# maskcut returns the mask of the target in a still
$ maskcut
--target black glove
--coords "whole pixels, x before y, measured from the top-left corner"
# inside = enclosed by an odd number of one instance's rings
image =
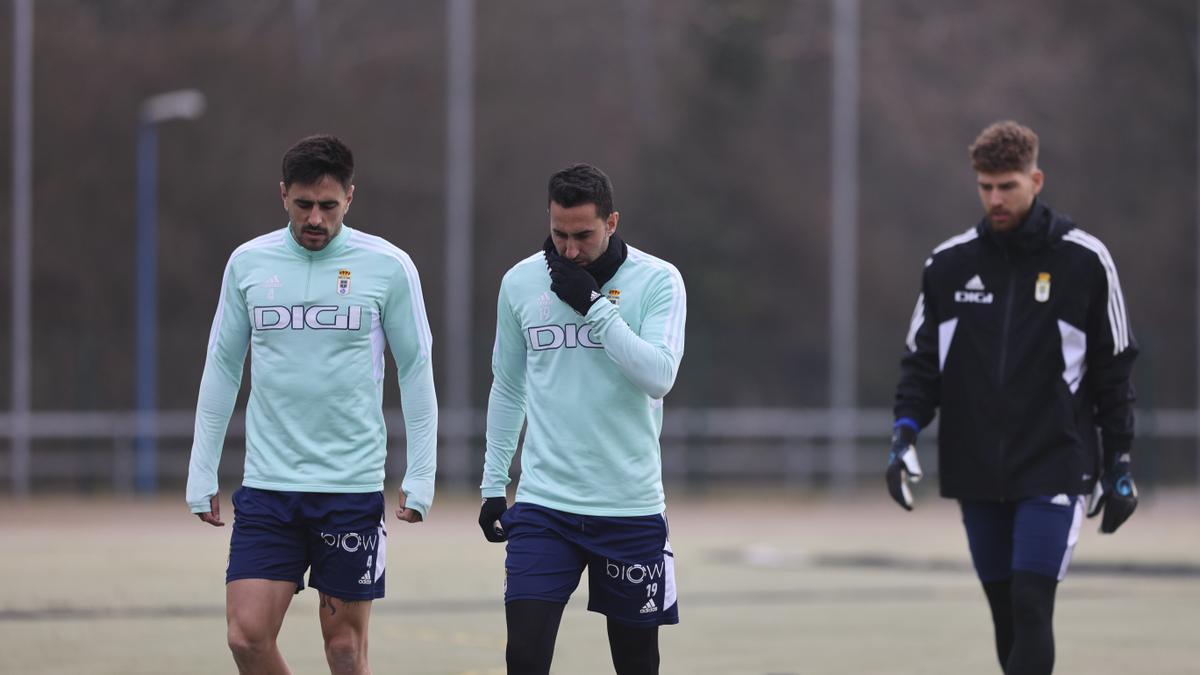
[[[1089,500],[1088,517],[1096,517],[1103,509],[1103,516],[1101,520],[1100,532],[1110,534],[1116,531],[1132,514],[1136,508],[1138,500],[1138,490],[1130,472],[1130,457],[1127,452],[1106,460],[1104,469]]]
[[[909,511],[913,509],[913,496],[908,483],[917,483],[923,476],[915,448],[917,434],[916,430],[905,424],[898,424],[894,428],[886,473],[886,480],[889,494],[900,506]]]
[[[506,497],[489,497],[483,500],[478,521],[485,537],[489,542],[498,543],[506,540],[507,536],[503,529],[498,522],[503,513],[508,509]]]
[[[586,315],[593,303],[602,297],[597,282],[587,270],[551,250],[545,253],[551,280],[551,289],[560,299],[582,315]]]

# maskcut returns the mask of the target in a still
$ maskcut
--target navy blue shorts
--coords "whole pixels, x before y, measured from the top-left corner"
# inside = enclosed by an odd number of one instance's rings
[[[346,600],[371,600],[384,597],[384,578],[386,558],[386,533],[383,522],[384,498],[383,493],[320,493],[273,491],[243,486],[233,494],[234,517],[226,582],[242,579],[269,579],[295,582],[298,592],[304,588],[303,572],[310,568],[308,585],[331,596]]]
[[[667,521],[663,515],[628,517],[608,517],[577,515],[518,501],[500,519],[508,538],[506,563],[505,602],[534,599],[565,604],[577,586],[585,566],[589,574],[589,609],[622,623],[638,626],[654,626],[679,623],[673,555],[668,539]]]
[[[1002,581],[1011,578],[1013,571],[1029,572],[1061,580],[1065,577],[1083,517],[1083,497],[1062,494],[1055,496],[1040,496],[1013,502],[990,502],[961,500],[960,504],[974,566],[980,580],[984,582]]]

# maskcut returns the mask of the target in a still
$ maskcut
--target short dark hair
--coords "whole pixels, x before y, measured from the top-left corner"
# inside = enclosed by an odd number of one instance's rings
[[[550,178],[548,186],[548,200],[567,208],[578,206],[590,203],[595,205],[598,217],[606,220],[613,211],[613,190],[611,182],[607,175],[597,167],[584,163],[578,163],[556,172]]]
[[[1012,171],[1029,171],[1037,167],[1039,140],[1037,135],[1031,129],[1016,122],[1010,120],[993,123],[983,130],[969,148],[969,153],[974,170],[981,173],[1004,173]]]
[[[333,135],[324,134],[310,136],[302,139],[295,144],[282,156],[282,179],[285,187],[290,187],[293,183],[310,184],[318,182],[323,176],[328,175],[338,181],[346,190],[352,185],[354,170],[354,161],[352,152],[342,141]]]

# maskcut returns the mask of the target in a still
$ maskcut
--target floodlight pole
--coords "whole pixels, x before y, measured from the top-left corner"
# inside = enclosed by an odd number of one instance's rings
[[[205,103],[204,95],[194,90],[181,90],[158,95],[145,100],[140,109],[137,132],[135,270],[136,277],[135,382],[136,429],[135,448],[135,488],[139,493],[148,494],[157,491],[157,436],[156,432],[157,386],[157,124],[174,119],[195,119],[204,113]]]
[[[32,137],[33,23],[34,13],[32,0],[13,0],[13,89],[12,118],[13,122],[12,197],[12,362],[11,385],[11,481],[13,494],[19,498],[26,498],[30,491],[31,476],[30,439],[32,328],[31,276],[32,266]]]
[[[444,343],[448,347],[444,361],[446,376],[443,408],[451,413],[450,419],[442,420],[443,429],[447,429],[444,474],[453,484],[459,484],[469,471],[470,435],[473,428],[471,399],[473,252],[474,97],[474,0],[451,0],[447,5],[447,65],[445,211],[445,265],[446,318]]]
[[[831,167],[830,300],[830,349],[831,479],[836,488],[848,488],[853,484],[857,468],[855,438],[857,331],[858,162],[859,32],[859,0],[833,0],[832,73],[831,116],[832,120]]]
[[[655,61],[654,44],[653,6],[651,0],[622,0],[622,11],[624,22],[625,48],[627,69],[631,84],[631,103],[638,131],[648,138],[656,138],[659,131],[659,106],[658,102],[659,80]]]
[[[313,68],[322,61],[323,45],[322,35],[319,26],[319,0],[293,0],[293,10],[296,34],[305,36],[305,40],[295,40],[296,57],[297,61],[306,68]]]

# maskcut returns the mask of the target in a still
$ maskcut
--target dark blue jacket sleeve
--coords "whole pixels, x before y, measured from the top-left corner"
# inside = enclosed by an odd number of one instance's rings
[[[1135,394],[1131,378],[1132,367],[1138,353],[1138,348],[1132,332],[1116,268],[1107,250],[1102,248],[1097,254],[1093,277],[1087,329],[1087,363],[1086,384],[1091,390],[1095,406],[1095,421],[1100,430],[1103,448],[1106,455],[1129,452],[1132,442],[1135,424],[1133,406]]]
[[[938,355],[938,322],[936,314],[936,303],[930,301],[938,296],[932,292],[932,264],[926,264],[922,280],[922,290],[918,297],[906,338],[906,351],[901,360],[901,375],[895,397],[894,414],[896,419],[907,418],[914,420],[921,428],[925,428],[934,418],[940,399],[940,371]]]

